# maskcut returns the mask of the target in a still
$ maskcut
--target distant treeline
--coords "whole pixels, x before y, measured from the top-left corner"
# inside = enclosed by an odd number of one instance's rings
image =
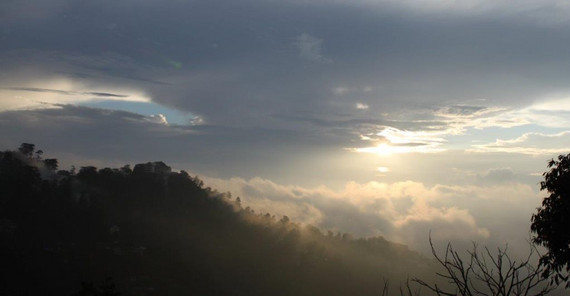
[[[90,166],[59,171],[57,159],[43,158],[43,152],[24,142],[17,151],[0,152],[0,295],[207,295],[380,295],[387,279],[396,291],[411,271],[414,276],[431,277],[432,262],[402,245],[391,243],[382,238],[353,239],[350,235],[330,232],[324,233],[312,226],[297,224],[285,217],[278,217],[242,208],[239,198],[207,188],[199,178],[190,176],[184,171],[174,172],[163,162],[151,162],[130,167],[98,169]]]

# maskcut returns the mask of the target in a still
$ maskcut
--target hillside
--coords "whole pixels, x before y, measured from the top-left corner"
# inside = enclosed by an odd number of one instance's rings
[[[174,172],[163,162],[152,162],[119,168],[83,167],[76,171],[57,170],[57,159],[45,159],[31,144],[16,151],[0,152],[0,260],[3,266],[0,277],[0,295],[113,295],[116,290],[122,295],[380,295],[386,279],[395,291],[409,275],[427,277],[433,267],[431,261],[399,244],[392,243],[380,237],[354,239],[348,234],[325,232],[309,225],[300,225],[284,217],[277,217],[242,207],[239,198],[208,188],[196,177],[191,177],[185,171]]]

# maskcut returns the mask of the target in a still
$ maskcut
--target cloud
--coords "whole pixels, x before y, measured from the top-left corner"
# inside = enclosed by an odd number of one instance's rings
[[[324,63],[330,63],[333,61],[323,56],[322,51],[322,46],[323,40],[304,33],[296,37],[296,40],[294,44],[297,48],[299,52],[299,56],[305,59],[313,62]]]
[[[104,85],[97,84],[67,77],[63,75],[47,75],[41,71],[32,71],[23,69],[14,73],[8,78],[0,82],[0,111],[20,109],[49,108],[53,108],[54,104],[84,103],[98,101],[150,102],[150,100],[144,93],[127,87],[110,84]]]
[[[353,1],[358,5],[363,5],[379,9],[389,7],[409,10],[422,14],[434,14],[438,15],[443,14],[467,17],[479,17],[498,16],[531,22],[542,25],[549,26],[561,25],[567,23],[570,18],[570,7],[566,2],[557,0],[550,0],[544,1],[536,0],[514,1],[510,0],[504,1],[480,0],[453,1],[439,0],[417,0],[407,1],[385,0],[378,1],[364,0],[359,1]]]
[[[154,1],[88,2],[72,6],[70,0],[33,0],[29,1],[0,1],[0,111],[0,145],[8,150],[30,141],[62,158],[62,163],[89,163],[86,159],[105,165],[161,160],[208,176],[228,179],[235,175],[247,180],[259,176],[278,184],[304,184],[305,196],[341,196],[344,189],[337,189],[351,179],[361,185],[353,197],[373,201],[371,209],[388,202],[386,217],[402,220],[402,240],[421,234],[422,225],[458,226],[449,233],[465,233],[483,238],[486,228],[493,239],[496,232],[471,206],[427,200],[422,204],[418,194],[396,198],[375,198],[376,194],[363,194],[379,176],[376,167],[390,167],[390,173],[380,178],[391,185],[403,180],[415,180],[424,187],[408,185],[430,196],[442,196],[444,188],[467,200],[460,188],[433,187],[445,180],[468,183],[471,179],[487,189],[471,188],[468,194],[500,194],[504,184],[492,184],[482,176],[491,167],[512,167],[516,182],[545,165],[538,155],[565,148],[566,136],[548,137],[570,129],[568,57],[567,5],[558,1],[350,1],[250,1]],[[347,221],[357,221],[346,228],[362,234],[397,229],[394,223],[377,218],[379,213],[361,208],[362,203],[344,197],[335,199],[323,198],[318,207],[308,200],[288,210],[303,219],[313,217],[325,227],[338,227]],[[119,104],[107,104],[105,108],[79,107],[94,100],[140,100],[193,115],[194,121],[185,126],[164,110],[150,110],[140,114],[110,110]],[[329,189],[317,195],[314,186],[325,182]],[[349,153],[358,149],[388,155],[380,158],[368,153]],[[287,189],[279,208],[289,206]],[[416,211],[406,220],[404,215],[413,205]],[[509,151],[518,153],[472,153],[476,150],[483,152]],[[529,134],[526,140],[512,141],[522,134]],[[519,194],[529,196],[523,187],[517,188]],[[454,167],[471,175],[451,171]],[[278,190],[264,187],[262,192]]]
[[[58,0],[42,1],[35,0],[27,2],[4,2],[0,3],[0,19],[2,24],[17,24],[23,22],[30,22],[35,23],[44,21],[54,17],[65,11],[65,7],[69,0]]]
[[[554,128],[564,128],[570,126],[570,121],[567,119],[570,114],[570,98],[566,95],[547,95],[541,98],[527,106],[516,108],[473,106],[451,106],[438,109],[434,114],[438,118],[443,118],[447,122],[449,126],[463,133],[466,128],[472,128],[481,129],[493,127],[509,128],[533,124],[545,127]]]
[[[156,122],[161,124],[168,125],[168,122],[166,118],[163,114],[155,114],[148,117],[150,121]]]
[[[379,132],[365,135],[361,135],[361,139],[366,142],[370,142],[374,144],[374,146],[356,148],[352,148],[349,150],[357,152],[374,153],[382,155],[409,153],[428,153],[441,152],[445,150],[441,146],[447,141],[441,137],[442,133],[438,131],[414,131],[402,130],[391,127],[385,127]]]
[[[127,98],[130,96],[125,95],[101,92],[78,92],[52,89],[33,88],[29,87],[13,87],[11,88],[7,88],[7,90],[23,91],[30,92],[49,93],[53,93],[63,95],[89,95],[97,97],[112,98]]]
[[[334,88],[333,89],[333,93],[337,95],[343,95],[349,92],[350,90],[349,88],[345,87],[336,87]]]
[[[525,240],[528,236],[528,219],[540,201],[535,192],[529,186],[518,183],[486,186],[460,186],[438,185],[430,187],[418,182],[379,183],[375,182],[362,183],[348,182],[343,189],[337,191],[323,186],[311,188],[288,185],[282,185],[257,177],[249,180],[238,178],[225,179],[205,178],[206,184],[223,191],[230,190],[234,196],[240,196],[244,206],[249,206],[257,211],[292,217],[297,221],[308,223],[330,230],[348,232],[361,236],[382,235],[389,239],[408,244],[414,249],[428,252],[427,235],[431,230],[433,239],[439,243],[450,241],[466,243],[472,240],[487,242],[498,245],[515,242],[514,248],[524,253],[526,246]]]
[[[488,108],[483,106],[463,105],[453,105],[449,106],[443,107],[436,110],[435,115],[441,117],[457,118],[458,117],[473,117],[477,115],[481,115],[489,112]]]
[[[533,155],[551,155],[568,153],[569,150],[568,145],[570,138],[570,131],[564,131],[556,134],[526,133],[519,137],[514,139],[506,140],[497,139],[495,142],[486,144],[475,145],[468,151],[475,152],[491,152],[514,153]]]
[[[470,152],[509,152],[533,155],[561,153],[565,150],[564,141],[566,133],[558,130],[570,127],[570,122],[567,118],[570,114],[570,102],[566,97],[546,99],[521,108],[488,107],[480,105],[453,105],[436,108],[432,110],[426,109],[412,112],[407,115],[410,119],[398,120],[386,118],[383,125],[370,125],[366,133],[360,134],[360,138],[364,143],[365,147],[350,148],[351,151],[366,152],[389,155],[390,154],[424,152],[443,152],[450,148],[465,149]],[[511,127],[527,132],[519,138],[511,140],[497,140],[493,143],[483,144],[472,144],[464,142],[462,146],[448,147],[448,143],[459,137],[477,139],[476,141],[483,142],[491,140],[486,134],[485,130],[501,128],[500,132],[494,131],[498,136],[508,136],[512,135]],[[528,139],[533,137],[542,137],[543,139]],[[375,145],[368,147],[367,142]],[[407,129],[399,129],[400,125]],[[547,132],[556,132],[551,134]]]
[[[516,176],[514,172],[511,168],[494,168],[489,170],[483,174],[479,175],[480,181],[487,184],[491,183],[492,184],[511,182],[515,181]]]
[[[322,182],[334,182],[343,178],[346,172],[355,176],[362,173],[356,165],[358,157],[353,157],[342,149],[346,139],[342,136],[305,131],[301,132],[281,129],[225,127],[200,123],[196,125],[183,125],[170,122],[169,115],[146,115],[126,111],[71,105],[53,105],[49,108],[7,111],[0,112],[0,149],[13,149],[23,142],[30,142],[60,158],[62,168],[73,164],[78,166],[87,162],[81,158],[95,160],[106,165],[122,165],[129,163],[163,160],[176,168],[187,169],[212,176],[229,177],[238,175],[248,177],[259,175],[271,177],[278,180],[290,180],[314,182],[314,176],[322,176]],[[353,168],[345,168],[346,161],[356,164]],[[302,172],[295,169],[301,166],[307,166]],[[337,163],[330,163],[330,157],[338,160]],[[294,172],[291,176],[282,172]]]
[[[417,121],[418,125],[422,123],[424,129],[431,133],[445,137],[460,135],[465,134],[470,129],[482,129],[495,127],[506,128],[516,127],[530,124],[532,121],[526,118],[520,116],[520,111],[525,109],[510,109],[496,106],[492,107],[469,105],[451,105],[437,108],[424,119]]]
[[[119,165],[136,161],[148,160],[149,155],[159,158],[168,153],[159,151],[171,149],[162,146],[159,139],[164,138],[175,138],[193,133],[191,129],[167,126],[163,116],[147,116],[129,112],[58,104],[48,109],[43,108],[20,111],[8,111],[0,112],[0,131],[3,149],[13,149],[18,146],[17,142],[31,142],[61,160],[60,167],[65,168],[71,165],[81,166],[92,160],[94,165],[101,164],[106,166],[113,165]]]
[[[256,153],[261,155],[255,164],[271,163],[268,159],[284,159],[293,155],[318,155],[315,146],[344,155],[345,148],[376,150],[382,144],[395,148],[379,149],[388,153],[428,151],[449,153],[452,149],[468,149],[472,145],[512,138],[514,127],[518,134],[526,132],[556,133],[535,126],[568,129],[570,116],[557,104],[568,92],[568,78],[564,48],[569,47],[566,27],[547,27],[505,16],[507,10],[535,11],[534,7],[556,8],[557,2],[524,2],[513,7],[511,2],[472,1],[468,4],[427,1],[398,4],[393,1],[356,1],[349,4],[332,1],[272,1],[263,5],[251,0],[236,2],[224,0],[216,3],[168,1],[162,4],[148,0],[134,10],[118,3],[66,5],[64,0],[35,5],[34,16],[3,18],[0,66],[4,71],[0,87],[53,90],[79,93],[71,96],[63,93],[1,90],[0,109],[44,108],[53,104],[82,104],[91,99],[142,99],[195,116],[194,125],[199,124],[212,135],[208,143],[215,145],[224,138],[241,143],[241,136],[256,143],[248,159],[253,163]],[[25,11],[37,1],[23,3],[1,3],[3,13]],[[289,139],[291,148],[274,147],[270,133]],[[171,124],[185,122],[161,110],[144,114],[164,114]],[[493,13],[464,17],[484,6]],[[429,7],[447,14],[438,17],[421,7]],[[385,164],[370,164],[369,171],[376,175],[375,168]],[[97,93],[123,95],[129,98],[101,96]],[[335,60],[325,66],[315,60]],[[259,139],[248,133],[255,130],[260,132]],[[39,27],[44,34],[36,39]],[[466,5],[461,9],[447,9]]]
[[[156,103],[200,116],[206,123],[228,126],[287,128],[302,128],[291,115],[302,114],[312,120],[329,119],[325,128],[335,128],[340,115],[356,120],[384,120],[383,114],[401,114],[432,106],[455,106],[482,98],[502,108],[526,105],[547,93],[566,90],[568,84],[562,49],[567,47],[564,29],[546,28],[506,18],[500,13],[478,18],[449,17],[438,19],[427,13],[397,8],[394,1],[360,1],[350,4],[319,0],[310,5],[304,1],[282,1],[259,5],[259,1],[247,0],[238,2],[225,1],[210,3],[168,1],[162,5],[149,0],[132,11],[117,3],[73,5],[64,5],[66,1],[51,2],[57,9],[38,3],[35,14],[44,16],[35,21],[13,18],[2,34],[4,47],[0,50],[0,66],[11,74],[31,68],[37,75],[16,75],[22,78],[1,87],[23,87],[124,94],[140,94]],[[40,83],[58,75],[84,83],[80,88],[68,89]],[[409,7],[429,7],[443,9],[464,4],[424,1]],[[31,5],[11,2],[0,11],[25,11]],[[370,106],[365,113],[353,108],[358,102]],[[44,38],[34,38],[40,25],[44,29]],[[331,94],[330,89],[345,88],[342,95]],[[509,7],[509,5],[497,5],[484,1],[485,6]],[[393,127],[403,130],[405,123],[394,123]],[[324,67],[309,63],[331,62]],[[478,2],[473,2],[474,9],[480,7]],[[351,126],[353,132],[362,126]],[[546,6],[557,6],[550,2]]]
[[[570,96],[566,94],[562,95],[548,96],[539,100],[533,104],[519,111],[513,112],[513,114],[508,114],[514,117],[520,117],[527,118],[528,121],[543,126],[554,128],[567,128],[570,124]]]

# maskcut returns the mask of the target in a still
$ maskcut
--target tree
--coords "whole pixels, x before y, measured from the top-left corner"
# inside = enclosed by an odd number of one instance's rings
[[[18,149],[18,151],[24,155],[29,158],[31,159],[35,149],[35,145],[30,143],[22,143]]]
[[[546,267],[543,274],[544,277],[549,277],[557,283],[566,281],[566,288],[570,287],[570,282],[568,276],[570,269],[570,158],[570,154],[567,155],[560,155],[557,160],[551,159],[548,163],[549,171],[543,173],[544,179],[540,184],[540,190],[545,190],[550,194],[542,200],[542,205],[532,217],[531,231],[537,235],[533,237],[533,243],[546,247],[547,253],[542,256],[540,260],[541,264]]]
[[[43,151],[44,150],[37,150],[35,153],[36,157],[35,157],[38,161],[42,159]]]
[[[463,257],[448,244],[443,257],[436,252],[430,236],[430,244],[432,252],[438,264],[443,268],[443,272],[436,275],[448,283],[450,287],[443,287],[437,284],[431,284],[416,278],[411,280],[428,289],[437,295],[487,295],[492,296],[505,295],[547,295],[556,287],[545,278],[541,276],[544,271],[544,266],[535,267],[531,264],[531,260],[536,252],[536,248],[532,248],[527,258],[519,261],[514,260],[507,254],[507,248],[498,248],[495,255],[486,246],[481,253],[475,243],[473,249],[466,252],[467,256]]]
[[[44,164],[48,170],[55,171],[58,169],[58,160],[56,159],[47,159],[43,160]]]

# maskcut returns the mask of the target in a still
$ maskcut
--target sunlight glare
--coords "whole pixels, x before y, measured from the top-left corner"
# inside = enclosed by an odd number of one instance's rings
[[[390,171],[388,167],[379,167],[378,166],[377,171],[381,173],[386,173]]]

